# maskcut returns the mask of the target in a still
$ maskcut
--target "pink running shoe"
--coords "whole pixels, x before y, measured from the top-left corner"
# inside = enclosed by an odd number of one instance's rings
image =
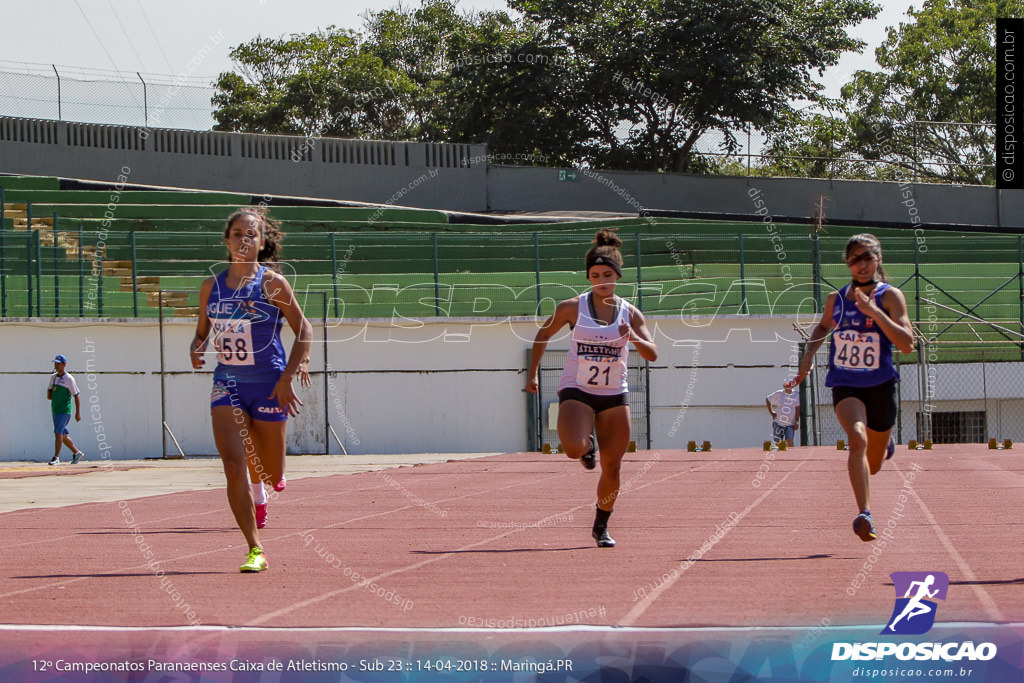
[[[287,483],[286,479],[283,475],[281,479],[277,484],[276,483],[273,487],[275,491],[279,492],[283,491],[286,487]]]
[[[266,527],[268,517],[267,504],[255,504],[255,511],[256,525],[258,529],[262,529]]]

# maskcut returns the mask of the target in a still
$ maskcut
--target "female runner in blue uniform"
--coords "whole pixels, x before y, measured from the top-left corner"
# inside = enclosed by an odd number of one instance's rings
[[[286,418],[297,413],[302,404],[293,389],[292,380],[298,373],[301,385],[309,386],[308,365],[313,329],[303,314],[286,279],[279,273],[277,263],[281,240],[278,225],[256,209],[242,209],[229,216],[224,236],[230,256],[230,266],[215,277],[207,278],[201,285],[199,323],[190,349],[193,368],[198,369],[204,365],[203,354],[211,340],[218,357],[211,398],[211,413],[215,442],[224,467],[229,505],[250,550],[240,572],[260,572],[268,566],[256,529],[265,526],[267,498],[264,481],[280,492],[285,484]],[[280,335],[283,315],[296,336],[287,363]]]
[[[882,264],[882,250],[878,239],[867,233],[852,236],[846,245],[845,257],[853,282],[828,295],[820,321],[811,334],[796,377],[785,383],[792,388],[800,384],[810,371],[816,351],[833,330],[826,384],[832,388],[835,413],[848,438],[848,471],[859,512],[853,523],[853,531],[864,541],[875,541],[876,535],[870,509],[869,475],[879,472],[884,460],[893,456],[895,446],[890,434],[897,415],[896,383],[899,379],[892,357],[892,346],[907,354],[913,350],[913,335],[903,292],[887,283]]]
[[[568,458],[579,459],[585,468],[594,469],[599,452],[601,468],[592,536],[600,547],[612,547],[616,544],[607,531],[608,521],[619,491],[621,461],[630,441],[630,415],[627,399],[627,371],[628,343],[632,342],[642,357],[649,361],[657,360],[657,350],[640,311],[615,295],[615,286],[622,274],[621,240],[611,230],[598,231],[594,239],[595,246],[587,252],[585,259],[587,277],[592,287],[591,291],[558,304],[553,315],[540,327],[533,344],[525,391],[537,393],[540,362],[549,340],[567,323],[571,328],[570,348],[559,386],[559,406],[557,430],[563,448]],[[595,445],[591,433],[595,430],[598,438]]]

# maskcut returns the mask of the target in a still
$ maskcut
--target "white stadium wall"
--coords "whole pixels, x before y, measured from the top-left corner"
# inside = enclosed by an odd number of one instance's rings
[[[474,318],[416,322],[383,320],[328,321],[327,361],[331,370],[326,405],[332,427],[349,453],[516,452],[528,449],[527,398],[523,391],[526,352],[537,329],[534,320]],[[92,458],[128,459],[161,456],[160,330],[156,321],[137,320],[79,321],[11,321],[5,322],[0,343],[6,407],[0,413],[0,460],[48,460],[52,451],[52,427],[44,391],[55,353],[64,353],[81,391],[83,421],[70,427],[73,439]],[[730,316],[715,320],[651,318],[661,356],[650,370],[651,436],[652,448],[685,448],[687,440],[710,440],[718,447],[751,446],[767,438],[769,418],[762,401],[789,374],[794,352],[791,318]],[[193,373],[186,352],[195,322],[165,322],[164,400],[168,425],[187,455],[215,454],[208,408],[210,372]],[[289,453],[323,453],[326,440],[323,321],[313,321],[316,332],[311,364],[314,386],[299,393],[305,404],[302,415],[289,425]],[[331,436],[329,452],[342,452]],[[565,348],[564,337],[549,348]],[[285,346],[290,349],[291,335],[285,331]],[[167,439],[168,453],[176,449]]]
[[[316,336],[310,366],[314,386],[299,392],[305,405],[302,414],[290,422],[288,450],[296,453],[341,453],[334,437],[327,437],[327,418],[348,453],[371,454],[441,452],[519,452],[528,449],[527,396],[523,392],[526,354],[537,328],[534,319],[328,320],[326,358],[330,371],[325,402],[323,321],[313,321]],[[73,439],[92,458],[130,459],[161,456],[160,330],[156,320],[17,321],[4,322],[0,346],[5,401],[0,416],[0,460],[48,460],[52,453],[52,427],[44,391],[55,353],[64,353],[81,391],[83,421],[70,427]],[[711,318],[652,317],[649,321],[661,353],[650,374],[651,448],[685,449],[687,441],[711,441],[716,448],[759,446],[769,435],[770,420],[763,399],[792,374],[797,352],[791,316],[730,316]],[[208,408],[212,363],[201,373],[192,372],[186,350],[194,332],[194,321],[165,322],[164,400],[168,425],[187,455],[215,455]],[[981,405],[983,386],[988,385],[990,420],[999,420],[1003,408],[992,401],[1018,398],[1024,363],[1008,363],[982,381],[980,364],[960,366],[972,381],[942,382],[935,404]],[[905,396],[916,395],[916,368],[904,367]],[[565,349],[565,335],[550,344],[549,349]],[[290,348],[291,334],[285,329],[285,348]],[[166,452],[177,452],[169,438]]]

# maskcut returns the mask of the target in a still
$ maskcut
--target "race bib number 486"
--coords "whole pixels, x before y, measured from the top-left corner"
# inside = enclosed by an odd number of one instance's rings
[[[833,343],[837,345],[834,357],[834,364],[838,367],[850,370],[873,370],[879,367],[880,344],[879,333],[875,332],[858,332],[854,330],[840,330],[835,333]]]
[[[251,321],[247,319],[211,319],[213,326],[213,339],[217,349],[219,362],[225,365],[243,366],[255,364],[252,343]]]

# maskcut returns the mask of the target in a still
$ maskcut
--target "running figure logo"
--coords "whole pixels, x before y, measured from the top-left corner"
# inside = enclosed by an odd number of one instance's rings
[[[893,612],[888,624],[880,633],[885,634],[920,635],[930,630],[934,623],[938,604],[931,599],[946,600],[949,583],[949,577],[943,572],[893,572],[891,576],[897,596]]]

